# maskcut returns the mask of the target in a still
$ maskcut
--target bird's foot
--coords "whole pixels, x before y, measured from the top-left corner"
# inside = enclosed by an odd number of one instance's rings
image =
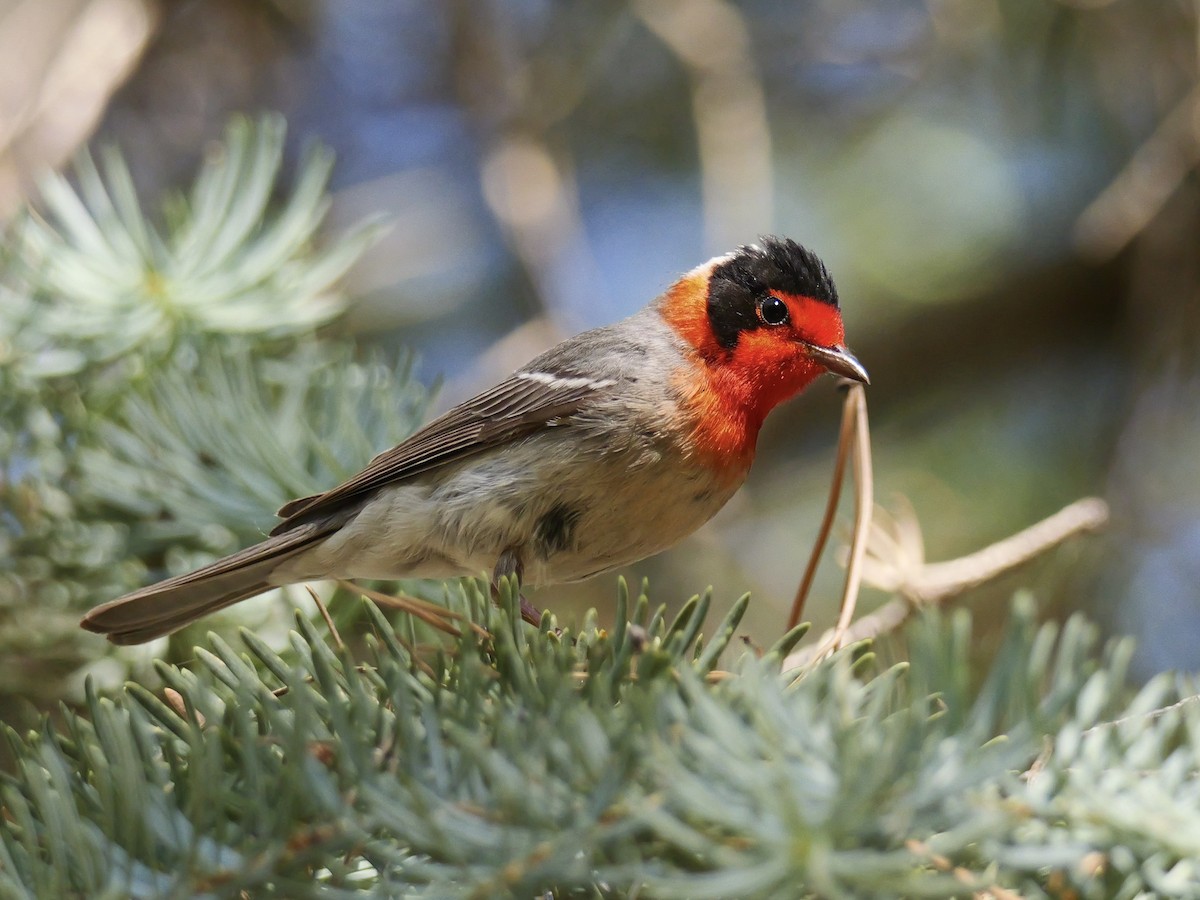
[[[512,576],[516,578],[519,592],[523,571],[523,566],[519,556],[515,550],[509,549],[501,554],[494,569],[491,590],[494,603],[499,603],[500,599],[499,585],[502,579],[507,576]],[[542,613],[522,595],[519,594],[521,616],[524,621],[536,627],[540,626]]]
[[[522,619],[528,623],[536,627],[540,627],[542,612],[525,598],[521,595],[520,600],[520,610]]]

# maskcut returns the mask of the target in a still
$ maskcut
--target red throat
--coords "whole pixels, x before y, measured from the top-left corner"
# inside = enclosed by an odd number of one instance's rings
[[[743,332],[731,350],[719,346],[709,323],[707,308],[708,273],[701,270],[684,277],[665,293],[659,304],[664,318],[693,350],[703,374],[698,377],[694,369],[678,378],[676,384],[683,398],[683,405],[692,418],[692,451],[711,460],[714,466],[743,472],[753,460],[758,433],[768,413],[776,406],[796,395],[825,370],[808,357],[801,339],[824,346],[841,345],[844,335],[840,314],[835,306],[807,297],[776,293],[788,304],[794,327],[782,329],[759,328]]]

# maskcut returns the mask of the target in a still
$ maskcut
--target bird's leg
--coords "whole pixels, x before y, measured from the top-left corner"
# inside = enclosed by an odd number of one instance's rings
[[[493,601],[499,602],[499,583],[504,576],[516,576],[519,591],[523,573],[523,566],[519,556],[512,548],[505,550],[500,556],[493,571],[492,590]],[[534,626],[540,626],[541,612],[520,594],[520,611],[523,620]]]

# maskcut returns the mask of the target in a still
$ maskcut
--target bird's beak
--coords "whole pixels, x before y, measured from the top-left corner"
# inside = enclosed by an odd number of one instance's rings
[[[870,384],[868,373],[860,362],[843,346],[826,347],[806,342],[809,356],[828,371],[834,374],[865,384]]]

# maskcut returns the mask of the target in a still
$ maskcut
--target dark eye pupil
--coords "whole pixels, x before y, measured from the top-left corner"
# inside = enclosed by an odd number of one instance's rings
[[[769,326],[776,326],[785,323],[789,317],[788,306],[778,297],[770,296],[761,301],[759,305],[759,314],[762,321]]]

